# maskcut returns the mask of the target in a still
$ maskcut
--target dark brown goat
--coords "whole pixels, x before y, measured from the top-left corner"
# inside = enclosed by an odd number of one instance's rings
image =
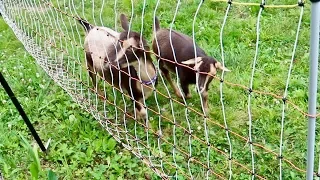
[[[213,78],[216,74],[218,69],[225,71],[230,71],[214,58],[208,56],[201,48],[196,45],[196,52],[197,56],[195,59],[195,53],[194,49],[193,40],[189,37],[179,32],[171,30],[171,37],[172,47],[170,43],[170,29],[160,29],[160,25],[159,21],[157,17],[155,17],[155,21],[153,45],[153,51],[161,57],[159,63],[159,67],[167,80],[168,81],[178,97],[182,98],[182,95],[176,85],[171,79],[169,72],[177,73],[175,69],[177,66],[178,77],[179,77],[182,90],[186,98],[191,98],[191,95],[189,91],[189,84],[196,84],[196,71],[203,72],[199,74],[198,85],[202,98],[204,105],[204,109],[208,114],[208,89],[209,85]],[[175,55],[177,63],[181,63],[187,65],[193,69],[185,67],[175,63],[174,55]],[[172,50],[173,46],[174,54]]]
[[[150,49],[145,39],[137,32],[129,31],[129,24],[125,15],[121,14],[120,18],[122,27],[124,31],[120,33],[106,27],[100,27],[91,25],[83,20],[78,20],[86,30],[86,35],[84,45],[84,47],[86,54],[87,65],[92,82],[100,96],[104,96],[100,89],[98,87],[96,77],[97,73],[108,82],[118,88],[120,87],[133,98],[138,114],[138,118],[145,117],[146,113],[145,107],[137,102],[143,103],[143,96],[147,99],[152,94],[153,86],[157,86],[157,73],[149,52],[145,52],[144,50],[150,51]],[[137,81],[136,79],[140,80],[142,81]]]

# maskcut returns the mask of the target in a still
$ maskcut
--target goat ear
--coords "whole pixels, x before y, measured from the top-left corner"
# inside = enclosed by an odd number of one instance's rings
[[[196,57],[198,58],[195,58],[184,61],[180,62],[183,64],[189,65],[194,64],[197,62],[198,63],[202,61],[202,58],[200,57]]]
[[[140,48],[144,49],[144,46],[143,42],[140,41],[138,44],[138,48]]]
[[[232,71],[223,66],[222,65],[220,62],[217,62],[215,65],[216,68],[219,69],[223,71],[229,72]]]
[[[129,29],[129,23],[127,17],[123,14],[120,15],[121,24],[122,28],[126,31],[130,30]]]
[[[199,68],[203,62],[204,61],[201,61],[194,66],[194,70],[199,70]]]

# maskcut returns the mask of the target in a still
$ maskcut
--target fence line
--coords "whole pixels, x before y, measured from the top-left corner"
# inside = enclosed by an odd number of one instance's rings
[[[212,2],[226,2],[230,4],[232,4],[244,6],[260,6],[263,4],[255,3],[239,2],[231,0],[209,0]],[[270,4],[272,5],[262,5],[266,8],[294,8],[298,6],[299,6],[299,4],[281,5],[274,5]]]
[[[164,160],[161,156],[160,164],[161,170],[156,169],[153,163],[151,154],[153,151],[150,146],[149,139],[149,130],[152,135],[157,137],[159,151],[161,152],[160,140],[165,142],[173,147],[173,155],[174,165],[171,167],[176,170],[172,177],[177,178],[178,172],[191,179],[193,179],[190,163],[195,162],[199,164],[207,170],[206,177],[209,178],[209,173],[215,174],[218,178],[222,178],[223,176],[215,172],[210,166],[210,148],[224,155],[228,161],[229,171],[229,179],[231,179],[233,173],[232,170],[232,162],[243,168],[250,173],[252,178],[257,177],[260,179],[266,179],[262,176],[258,175],[255,169],[254,152],[255,154],[254,146],[259,147],[268,152],[276,156],[279,156],[280,178],[282,178],[282,161],[284,161],[291,165],[291,167],[301,172],[306,172],[306,171],[296,166],[290,161],[282,156],[282,149],[285,112],[285,104],[290,104],[295,109],[305,116],[309,116],[309,122],[312,120],[315,124],[315,118],[319,116],[315,110],[307,113],[287,99],[287,91],[289,84],[290,75],[292,70],[292,65],[297,44],[303,13],[303,7],[300,0],[298,5],[290,5],[286,6],[280,5],[264,5],[264,1],[262,1],[263,6],[260,5],[260,9],[257,22],[257,34],[256,51],[253,66],[254,69],[258,55],[259,31],[259,23],[261,14],[264,7],[277,7],[285,8],[301,6],[300,17],[297,30],[296,37],[287,79],[284,95],[280,96],[269,92],[264,92],[252,89],[254,70],[253,69],[249,88],[240,84],[224,81],[224,73],[223,71],[221,78],[215,77],[214,78],[220,80],[220,101],[222,105],[222,109],[224,125],[222,125],[207,117],[205,112],[202,113],[186,104],[185,98],[183,103],[171,97],[167,88],[168,95],[166,95],[157,90],[154,85],[152,88],[142,84],[140,85],[155,90],[155,99],[157,100],[157,94],[170,100],[171,108],[173,111],[173,107],[172,103],[177,103],[185,107],[185,114],[188,126],[188,130],[177,122],[174,116],[174,112],[172,112],[173,117],[173,121],[160,113],[160,108],[158,102],[156,102],[158,111],[148,107],[146,109],[158,115],[159,119],[159,124],[160,134],[148,126],[148,117],[145,124],[135,120],[135,135],[133,136],[128,132],[126,125],[128,123],[124,122],[124,130],[116,125],[115,127],[112,122],[107,120],[109,124],[102,126],[106,127],[107,131],[126,147],[130,144],[129,140],[130,140],[129,136],[132,136],[131,138],[138,139],[136,142],[137,147],[137,151],[133,152],[137,156],[141,157],[142,155],[140,151],[139,144],[144,144],[145,149],[148,149],[147,158],[146,158],[148,166],[153,167],[152,170],[153,170],[162,177],[167,177],[163,165]],[[250,98],[252,92],[256,93],[271,96],[275,98],[283,100],[281,119],[281,129],[279,155],[271,150],[258,143],[253,142],[251,135],[252,123],[250,108]],[[249,90],[248,98],[249,132],[249,139],[229,129],[227,123],[223,99],[223,83],[233,86]],[[54,74],[54,70],[48,69],[47,55],[35,54],[35,50],[42,52],[42,49],[37,49],[37,38],[35,38],[36,43],[31,46],[30,45],[33,41],[33,39],[27,36],[22,32],[26,31],[29,35],[31,31],[38,37],[40,42],[42,38],[44,43],[47,39],[46,34],[42,36],[40,27],[33,28],[33,24],[28,24],[27,18],[24,19],[22,14],[19,14],[25,22],[22,23],[28,25],[30,29],[26,30],[27,28],[21,31],[6,13],[5,6],[0,1],[0,11],[10,26],[14,31],[19,39],[21,40],[29,52],[34,56],[37,61],[50,76],[71,95],[71,97],[75,98],[75,96],[68,87],[58,80],[57,75]],[[252,159],[252,170],[232,158],[232,143],[229,134],[232,134],[245,142],[248,141],[249,143]],[[92,89],[88,84],[83,83],[81,78],[76,77],[74,72],[71,74],[69,69],[64,70],[62,69],[62,76],[68,80],[68,83],[74,81],[76,89],[77,83],[75,82],[80,82],[81,88],[85,87],[91,92],[95,93],[95,107],[98,107],[98,97],[102,98],[104,103],[104,108],[106,107],[106,103],[114,106],[116,114],[120,109],[124,115],[122,120],[126,121],[126,116],[136,120],[136,115],[132,116],[127,113],[126,104],[124,110],[117,105],[115,98],[113,103],[104,97],[99,95],[96,90]],[[225,130],[228,141],[229,151],[228,149],[229,154],[224,152],[218,148],[215,147],[210,144],[207,126],[207,121]],[[205,141],[204,141],[191,132],[191,125],[189,121],[188,114],[189,110],[201,116],[204,116],[205,137]],[[195,159],[192,155],[192,137],[203,144],[207,144],[207,166],[200,160]],[[175,131],[177,127],[187,132],[188,132],[188,139],[189,153],[177,147]],[[161,118],[173,123],[174,142],[172,143],[161,137]],[[254,3],[241,3],[233,2],[228,4],[220,34],[220,43],[222,58],[222,63],[224,66],[223,34],[223,31],[231,5],[235,4],[242,5],[258,5]],[[176,159],[176,150],[185,155],[186,159],[188,159],[188,168],[189,176],[183,170],[179,170]],[[74,63],[83,66],[79,61],[78,63],[79,58],[74,58],[68,50],[60,48],[53,43],[49,42],[50,43],[45,42],[47,46],[51,47],[65,55],[69,58],[74,60]],[[36,16],[31,18],[33,19],[42,22],[51,30],[60,37],[66,37],[61,27],[57,28],[60,30],[55,30],[55,28],[48,23],[44,22],[39,14],[40,19]],[[139,140],[137,132],[137,124],[143,127],[146,131],[147,144],[145,145],[142,140]],[[59,13],[75,19],[79,18],[64,11],[59,7],[55,7],[51,2],[47,2],[46,6],[49,6],[55,10],[57,15]],[[113,92],[115,95],[115,90],[122,92],[121,95],[124,102],[125,102],[125,97],[137,102],[140,103],[128,95],[124,94],[122,89],[114,87],[113,83],[103,82],[112,86]],[[122,139],[127,140],[127,144],[123,143],[122,140],[116,138],[116,137],[120,137],[121,132],[125,132],[126,137]],[[67,33],[67,38],[71,45],[75,45],[75,47],[82,47],[77,43],[72,41]],[[311,178],[316,174],[308,168],[308,177]],[[160,56],[151,51],[148,51],[143,48],[135,47],[132,48],[140,49],[153,54],[158,57]],[[196,18],[195,14],[193,25],[193,41],[195,44],[195,38],[194,25]],[[76,97],[76,101],[80,104],[80,102],[83,103],[84,97]],[[84,106],[89,112],[94,113],[95,111],[99,114],[98,109],[92,111]],[[41,58],[46,60],[45,62],[39,61],[39,56],[43,56]],[[127,73],[117,67],[112,65],[122,73]],[[108,126],[112,125],[115,130],[117,135],[115,135],[112,128]],[[100,117],[106,117],[106,114],[100,114],[98,120]],[[202,1],[198,7],[196,14],[199,11]],[[103,78],[98,73],[92,72],[101,78]],[[201,98],[200,98],[202,109],[204,109]],[[142,105],[146,104],[144,97]],[[88,98],[89,102],[87,104],[91,105],[90,98]],[[179,64],[180,65],[189,68],[187,65]],[[177,13],[179,3],[178,1],[176,12]],[[133,78],[136,81],[140,82],[141,80]],[[118,124],[117,120],[118,116],[116,115],[116,124]],[[133,15],[133,4],[132,6],[132,17]],[[308,162],[310,159],[308,151]],[[314,158],[311,154],[312,162]],[[142,16],[142,25],[143,23],[143,14]],[[309,134],[310,137],[315,135]],[[313,154],[314,150],[310,149]],[[142,35],[143,28],[142,27],[141,33]],[[219,2],[217,0],[212,1]],[[143,7],[145,9],[145,3]],[[100,15],[100,21],[102,21]],[[171,46],[173,47],[171,41]],[[166,61],[171,61],[163,59]],[[209,75],[211,74],[203,73]],[[106,108],[104,112],[106,113]],[[71,25],[70,19],[69,22]],[[66,77],[63,75],[66,74]],[[170,29],[172,29],[171,25]]]

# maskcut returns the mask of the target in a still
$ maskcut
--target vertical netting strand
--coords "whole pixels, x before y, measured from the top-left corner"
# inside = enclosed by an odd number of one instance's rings
[[[284,92],[283,97],[282,104],[281,123],[280,143],[279,148],[279,174],[280,172],[279,176],[281,180],[283,177],[282,169],[283,169],[282,165],[283,157],[283,142],[284,124],[285,117],[286,103],[290,79],[290,76],[293,68],[293,64],[295,56],[298,43],[299,35],[299,34],[301,27],[302,20],[304,7],[302,5],[300,9],[300,14],[296,32],[296,35],[293,49],[289,68]],[[298,2],[301,3],[301,1]]]
[[[225,108],[223,98],[223,85],[224,75],[224,71],[222,71],[222,73],[220,83],[220,98],[222,113],[225,126],[226,133],[227,139],[229,146],[229,155],[228,159],[229,173],[229,179],[233,178],[232,177],[232,146],[228,129],[228,125],[227,124]],[[221,58],[223,67],[225,67],[225,59],[223,43],[223,35],[224,27],[225,27],[228,16],[229,11],[231,7],[231,3],[228,3],[228,4],[223,21],[220,33],[220,40],[221,54]]]
[[[259,11],[257,19],[256,28],[256,46],[254,58],[252,66],[252,70],[249,88],[248,99],[248,109],[249,127],[249,145],[251,153],[252,176],[252,179],[254,179],[255,175],[255,166],[254,153],[254,149],[252,137],[252,122],[251,103],[251,97],[252,93],[254,76],[256,65],[257,60],[258,56],[259,47],[260,29],[260,21],[261,15],[264,7],[264,1],[262,1],[262,4]]]
[[[173,133],[173,140],[174,144],[172,149],[173,159],[175,166],[175,173],[174,175],[175,179],[178,179],[178,170],[177,172],[178,167],[176,159],[176,126],[177,120],[176,122],[175,114],[173,106],[171,106],[172,115],[174,120]],[[178,11],[179,7],[181,3],[180,0],[178,0],[177,3],[174,14],[172,21],[170,25],[169,34],[169,38],[171,50],[172,50],[175,63],[177,63],[176,55],[175,54],[175,50],[172,43],[172,30]],[[176,78],[176,82],[178,82],[178,70],[177,66],[175,66]],[[181,92],[180,86],[178,86],[179,90],[179,91],[182,95],[182,90]],[[183,100],[185,103],[185,99],[183,95]]]
[[[206,179],[209,179],[210,167],[210,148],[211,148],[209,139],[207,123],[207,118],[208,114],[206,114],[206,113],[203,102],[202,96],[200,92],[201,92],[199,88],[199,73],[197,70],[196,75],[196,87],[198,94],[200,98],[201,107],[204,115],[204,129],[205,137],[207,145],[207,166],[206,175]],[[192,35],[194,51],[195,58],[197,58],[197,52],[195,36],[195,25],[198,13],[203,3],[203,0],[200,0],[200,2],[193,18],[192,29]],[[195,61],[195,66],[197,66],[197,61]]]
[[[157,141],[158,145],[158,148],[160,156],[160,161],[161,169],[164,174],[166,174],[164,169],[162,153],[161,144],[162,146],[161,140],[162,134],[163,136],[161,125],[162,127],[161,120],[161,116],[159,116],[158,125],[159,129]],[[153,34],[154,41],[156,45],[159,57],[161,57],[161,52],[159,46],[158,41],[155,30],[155,22],[156,12],[160,3],[160,0],[157,0],[153,13]],[[171,109],[173,109],[173,104],[171,95],[167,86],[162,75],[162,73],[160,73],[159,62],[160,64],[160,58],[158,58],[157,61],[157,72],[159,72],[159,74],[158,74],[163,84],[169,99]],[[174,115],[173,113],[173,117],[174,119]]]

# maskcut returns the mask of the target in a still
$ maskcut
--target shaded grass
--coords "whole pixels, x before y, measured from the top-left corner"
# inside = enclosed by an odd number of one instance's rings
[[[267,8],[262,12],[259,51],[253,83],[253,89],[265,92],[270,92],[282,96],[284,91],[299,15],[299,8],[287,9],[271,9]],[[252,64],[255,51],[256,35],[256,24],[259,7],[232,6],[223,35],[223,42],[225,53],[225,65],[233,71],[225,75],[225,81],[241,84],[248,87],[251,78]],[[59,59],[66,67],[70,67],[70,74],[77,77],[89,87],[88,80],[83,62],[82,47],[84,32],[75,20],[53,9],[49,9],[44,13],[37,13],[33,15],[53,20],[51,29],[41,23],[38,33],[48,35],[47,38],[40,37],[33,33],[34,38],[39,40],[39,46],[48,46],[45,50],[62,54],[55,49],[65,49],[67,53]],[[161,149],[167,155],[162,157],[174,165],[174,159],[184,172],[188,173],[187,158],[182,151],[189,152],[188,137],[182,128],[178,128],[174,133],[173,116],[183,128],[188,129],[184,107],[177,103],[170,104],[169,100],[158,94],[157,98],[162,118],[149,111],[152,128],[148,132],[150,133],[149,142],[155,157],[158,150],[156,132],[163,131],[163,137],[167,142],[161,141]],[[253,141],[262,144],[275,152],[279,153],[282,101],[275,98],[257,93],[253,93],[251,102],[252,122],[252,135]],[[211,56],[221,59],[219,36],[221,26],[227,4],[206,1],[202,6],[195,25],[196,41]],[[299,106],[303,111],[307,111],[307,89],[308,67],[307,63],[308,59],[309,5],[307,3],[299,38],[299,43],[290,80],[290,85],[288,91],[288,99]],[[305,170],[306,124],[306,118],[290,105],[286,105],[286,112],[284,130],[284,156],[291,160],[301,168]],[[247,90],[225,84],[223,88],[225,112],[229,129],[243,136],[248,138],[248,112],[247,108],[248,94]],[[119,20],[115,19],[115,15],[113,10],[114,2],[106,2],[103,6],[101,1],[87,2],[77,1],[72,6],[57,1],[52,4],[75,17],[75,11],[90,22],[94,24],[114,27],[116,22],[119,31]],[[210,87],[210,120],[207,124],[210,144],[223,151],[228,152],[229,146],[224,130],[213,123],[224,124],[219,95],[219,84],[216,80]],[[205,143],[204,119],[195,113],[189,113],[188,118],[193,134],[200,138],[200,141],[192,137],[192,155],[205,165],[207,160],[207,147]],[[269,178],[279,178],[279,161],[276,157],[255,146],[255,165],[259,175]],[[190,36],[192,35],[192,20],[199,2],[188,0],[181,3],[174,28]],[[231,136],[233,158],[251,169],[251,152],[248,144],[235,136]],[[162,27],[168,28],[172,20],[175,3],[161,2],[157,11]],[[227,158],[212,149],[209,159],[213,169],[224,176],[228,177],[227,166]],[[145,10],[143,34],[151,44],[151,31],[152,17],[156,1],[147,1]],[[134,14],[132,26],[133,30],[140,31],[141,26],[142,1],[133,1],[134,9]],[[290,179],[304,178],[304,174],[285,164],[283,168],[284,178]],[[145,128],[133,122],[129,122],[128,127],[130,135],[135,133],[135,125],[137,125],[137,136],[145,142],[147,141]],[[129,17],[131,13],[131,1],[122,1],[117,3],[117,15],[124,13]],[[30,32],[39,25],[39,21],[26,13],[25,20],[17,18],[18,22],[31,24],[24,28]],[[233,177],[237,179],[247,178],[251,175],[240,167],[233,165]],[[200,165],[196,163],[191,163],[191,173],[203,178],[206,170]],[[128,99],[124,101],[118,92],[110,101],[116,100],[117,106],[124,108],[124,104],[129,104],[128,109],[133,107]],[[189,106],[201,111],[199,98],[193,90],[193,98],[187,102]],[[158,107],[154,98],[150,98],[147,102],[147,106],[158,112]],[[287,0],[267,2],[273,4],[293,4],[297,1]],[[156,89],[167,95],[164,85],[161,81]],[[55,47],[42,43],[53,36]],[[172,145],[175,141],[181,151],[174,155]],[[168,174],[174,174],[174,169],[169,165],[164,165]],[[111,106],[107,106],[111,116],[115,116],[115,109]],[[103,105],[100,101],[96,106],[102,111]],[[87,96],[94,102],[94,93]],[[147,155],[149,150],[142,150],[143,154]],[[107,87],[108,92],[112,93],[112,88]],[[260,1],[253,0],[248,2],[260,3]],[[55,55],[50,54],[49,56],[58,59]],[[122,119],[121,112],[117,118]],[[174,113],[170,112],[173,105]],[[173,93],[170,86],[169,93]],[[53,31],[55,28],[59,33]],[[158,159],[153,161],[159,163]],[[161,124],[160,129],[157,123]]]
[[[59,179],[140,179],[146,174],[152,175],[150,170],[141,164],[138,159],[128,151],[121,148],[111,136],[107,134],[89,114],[85,112],[59,87],[47,76],[43,70],[36,65],[34,60],[24,49],[21,43],[17,39],[1,17],[0,22],[0,38],[2,43],[0,45],[0,70],[4,75],[37,131],[44,142],[51,138],[49,153],[46,155],[40,153],[41,166],[43,170],[51,169],[58,175]],[[4,90],[0,87],[0,133],[0,169],[5,179],[31,179],[29,168],[32,160],[27,151],[22,145],[22,140],[19,136],[19,133],[30,141],[34,147],[36,142],[33,140],[29,131]],[[39,175],[39,179],[45,179],[46,175],[45,171]]]

